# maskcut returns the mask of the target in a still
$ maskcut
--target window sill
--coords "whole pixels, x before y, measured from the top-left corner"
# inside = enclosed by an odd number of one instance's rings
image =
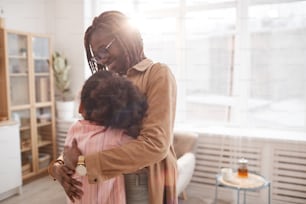
[[[177,125],[176,123],[176,127],[175,130],[186,131],[192,131],[197,132],[201,135],[213,134],[220,135],[225,135],[231,137],[247,137],[251,138],[268,139],[273,139],[283,141],[288,141],[297,142],[301,141],[306,142],[306,132],[304,131],[296,131],[274,130],[269,129],[251,128],[234,127],[218,126],[201,126],[203,127],[188,125],[188,124],[181,125],[183,124]]]

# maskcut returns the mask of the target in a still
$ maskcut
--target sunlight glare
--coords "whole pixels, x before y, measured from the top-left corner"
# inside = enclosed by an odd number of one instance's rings
[[[149,28],[155,27],[152,24],[152,22],[149,23],[145,16],[144,16],[140,14],[134,14],[136,13],[129,15],[130,18],[129,23],[133,26],[139,29],[141,33],[142,32],[147,32],[151,29]]]

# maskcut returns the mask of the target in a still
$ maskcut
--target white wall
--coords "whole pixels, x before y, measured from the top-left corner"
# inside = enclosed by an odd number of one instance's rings
[[[25,1],[21,0],[0,0],[0,7],[3,11],[2,15],[5,19],[5,24],[7,28],[20,31],[31,32],[42,33],[46,33],[46,29],[48,26],[46,23],[46,18],[45,14],[47,10],[45,6],[45,0],[29,0]]]
[[[0,0],[0,7],[3,11],[2,17],[5,17],[5,24],[6,28],[20,31],[51,35],[52,37],[53,50],[63,52],[67,57],[72,67],[72,71],[70,72],[71,78],[71,87],[74,94],[79,91],[85,78],[85,71],[88,67],[84,60],[84,56],[83,37],[85,29],[84,22],[84,0],[25,0]]]

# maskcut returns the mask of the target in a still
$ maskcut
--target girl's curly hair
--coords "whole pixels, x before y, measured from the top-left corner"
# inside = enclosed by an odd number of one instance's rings
[[[120,129],[125,129],[130,136],[137,137],[139,133],[143,117],[144,117],[148,106],[145,96],[140,91],[137,87],[132,84],[132,82],[125,78],[110,72],[101,70],[92,75],[85,83],[81,92],[81,101],[83,108],[83,115],[84,119],[91,121],[103,126]]]

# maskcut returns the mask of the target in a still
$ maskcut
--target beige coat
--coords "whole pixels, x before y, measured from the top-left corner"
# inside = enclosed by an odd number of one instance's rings
[[[134,172],[145,167],[148,169],[149,181],[149,188],[150,204],[177,204],[176,187],[177,169],[175,152],[173,146],[173,130],[176,106],[176,83],[173,75],[170,70],[166,65],[159,63],[153,63],[150,59],[146,59],[128,70],[127,77],[146,95],[149,106],[146,117],[143,122],[143,127],[138,138],[121,147],[105,151],[90,155],[85,158],[88,174],[89,182],[93,183],[106,180],[120,174]],[[165,195],[166,199],[163,201]]]

